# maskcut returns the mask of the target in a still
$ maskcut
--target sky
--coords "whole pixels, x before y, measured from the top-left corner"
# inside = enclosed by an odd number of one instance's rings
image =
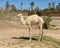
[[[48,3],[51,2],[55,2],[55,5],[59,5],[57,4],[60,3],[60,0],[0,0],[0,7],[5,7],[6,2],[8,1],[11,5],[13,4],[18,8],[16,9],[20,9],[21,4],[20,6],[21,1],[23,4],[23,9],[28,9],[30,7],[30,3],[33,1],[35,3],[34,8],[38,6],[39,6],[40,9],[43,9],[48,8]]]

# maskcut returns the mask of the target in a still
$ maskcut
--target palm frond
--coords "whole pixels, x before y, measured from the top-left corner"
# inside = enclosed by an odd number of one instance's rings
[[[44,24],[43,27],[47,29],[48,27],[49,29],[50,23],[52,21],[52,17],[51,19],[52,16],[46,16],[42,19],[44,20]]]

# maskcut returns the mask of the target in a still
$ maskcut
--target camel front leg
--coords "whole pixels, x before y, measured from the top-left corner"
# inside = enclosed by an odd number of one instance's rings
[[[39,41],[42,41],[43,33],[43,27],[42,23],[39,27]]]
[[[29,37],[30,37],[29,41],[33,40],[32,39],[31,27],[30,25],[29,27]]]

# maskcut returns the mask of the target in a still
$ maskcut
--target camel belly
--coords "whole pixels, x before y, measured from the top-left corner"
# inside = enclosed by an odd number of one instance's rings
[[[29,20],[25,23],[28,25],[34,25],[40,23],[38,21],[34,20]]]

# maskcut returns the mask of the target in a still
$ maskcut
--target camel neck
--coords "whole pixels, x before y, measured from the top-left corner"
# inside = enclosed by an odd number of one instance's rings
[[[21,24],[25,25],[26,24],[23,16],[22,15],[20,19],[21,23]]]

